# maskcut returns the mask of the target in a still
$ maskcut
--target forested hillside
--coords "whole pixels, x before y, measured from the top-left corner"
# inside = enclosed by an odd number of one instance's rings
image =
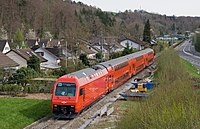
[[[43,38],[67,38],[68,40],[72,40],[76,38],[90,39],[93,37],[99,37],[101,30],[105,36],[117,36],[119,37],[123,35],[125,36],[137,38],[137,39],[142,38],[144,24],[149,18],[152,32],[153,35],[158,35],[179,33],[183,33],[186,31],[192,31],[197,28],[200,24],[200,17],[183,17],[169,16],[157,14],[150,13],[140,10],[136,10],[134,11],[128,10],[124,12],[115,13],[111,12],[104,12],[100,9],[94,7],[88,6],[80,2],[79,3],[71,2],[70,0],[66,1],[60,0],[0,0],[0,38],[13,38],[15,32],[19,29],[29,38],[28,32],[32,29],[36,33],[36,37]]]

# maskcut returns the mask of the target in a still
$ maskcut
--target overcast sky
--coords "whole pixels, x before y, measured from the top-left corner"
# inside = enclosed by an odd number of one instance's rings
[[[123,11],[131,9],[133,11],[136,9],[141,9],[149,12],[158,13],[163,15],[165,14],[169,16],[169,15],[184,16],[200,16],[200,0],[73,0],[77,2],[80,1],[85,4],[95,6],[98,8],[102,9],[104,11],[111,11],[116,12]]]

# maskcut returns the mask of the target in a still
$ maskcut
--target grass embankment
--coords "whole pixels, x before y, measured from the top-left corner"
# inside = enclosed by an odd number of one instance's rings
[[[191,77],[199,78],[200,80],[200,73],[198,73],[198,71],[192,64],[187,61],[183,59],[181,59],[181,61],[184,66],[186,71],[189,73]]]
[[[140,104],[137,109],[132,110],[128,112],[126,116],[122,118],[121,122],[117,123],[117,128],[124,129],[137,129],[141,128],[154,129],[161,129],[165,128],[174,129],[193,129],[200,128],[200,105],[199,96],[192,87],[192,82],[190,81],[190,77],[186,69],[181,61],[181,59],[176,52],[172,49],[167,49],[169,50],[164,51],[159,58],[158,66],[158,70],[155,75],[155,79],[160,83],[158,87],[155,88],[153,94],[145,102]]]
[[[9,98],[0,98],[0,129],[19,129],[23,128],[37,120],[47,115],[48,114],[50,114],[50,101],[42,100],[31,100],[27,99]]]

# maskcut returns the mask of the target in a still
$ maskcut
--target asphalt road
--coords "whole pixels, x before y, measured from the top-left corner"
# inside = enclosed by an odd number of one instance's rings
[[[190,40],[186,40],[186,41],[176,48],[176,49],[179,53],[180,56],[188,61],[192,64],[199,70],[200,70],[200,53],[196,51],[195,52],[194,46]]]

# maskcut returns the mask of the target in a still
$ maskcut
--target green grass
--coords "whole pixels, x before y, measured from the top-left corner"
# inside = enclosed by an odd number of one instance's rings
[[[198,74],[198,70],[190,63],[187,61],[183,59],[181,59],[181,62],[184,66],[186,70],[190,75],[191,76],[193,77],[200,78],[200,74]]]
[[[0,129],[20,129],[25,127],[37,120],[47,115],[48,114],[50,114],[50,101],[44,100],[33,100],[29,99],[11,98],[0,98]]]

